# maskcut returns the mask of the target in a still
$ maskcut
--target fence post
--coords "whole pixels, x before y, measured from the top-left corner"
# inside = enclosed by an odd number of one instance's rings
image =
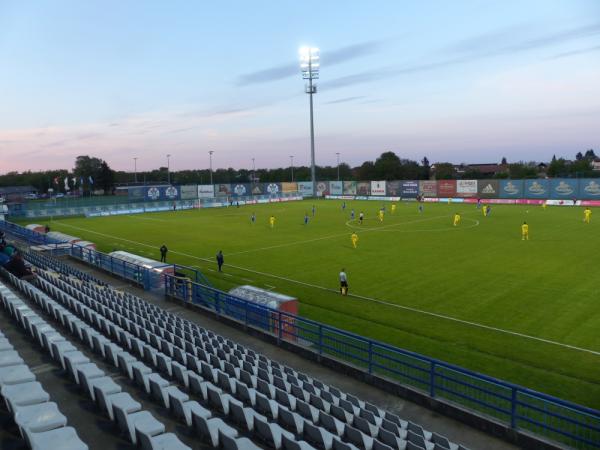
[[[431,397],[435,397],[435,373],[436,365],[434,361],[431,361],[430,368],[430,377],[429,381],[430,385],[430,395]]]
[[[514,429],[516,428],[516,419],[517,397],[517,390],[514,386],[511,389],[511,428]]]
[[[278,343],[279,345],[282,338],[282,324],[281,315],[281,311],[278,311]]]
[[[373,342],[374,341],[370,340],[367,342],[369,343],[368,348],[368,352],[369,356],[368,361],[368,373],[371,374],[372,374],[373,366]]]
[[[319,339],[318,341],[319,355],[322,355],[323,351],[323,325],[321,324],[319,324]]]

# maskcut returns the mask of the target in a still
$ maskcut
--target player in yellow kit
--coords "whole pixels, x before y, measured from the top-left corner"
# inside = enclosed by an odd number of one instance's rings
[[[541,206],[542,206],[543,210],[547,210],[546,209],[548,205],[547,206],[547,201],[544,201]]]
[[[391,206],[391,210],[392,214],[394,214],[396,210],[396,205],[394,202]]]
[[[276,220],[274,215],[271,215],[269,219],[269,223],[271,228],[274,228],[275,222]]]
[[[385,210],[381,209],[379,211],[379,218],[380,222],[383,222],[384,218],[384,211]]]
[[[455,213],[453,221],[453,226],[457,226],[459,225],[461,221],[461,217],[459,213]]]
[[[589,207],[586,207],[585,211],[584,209],[584,223],[585,223],[589,224],[591,220],[591,216],[592,212],[590,208]]]
[[[522,233],[522,240],[529,240],[529,225],[525,222],[524,221],[521,227]]]
[[[359,239],[358,234],[357,236],[356,232],[353,232],[351,236],[351,238],[352,244],[354,248],[357,248],[357,244]]]

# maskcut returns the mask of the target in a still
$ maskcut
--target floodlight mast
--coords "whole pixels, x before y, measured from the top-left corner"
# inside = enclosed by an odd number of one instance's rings
[[[309,94],[310,116],[311,157],[311,177],[313,196],[316,196],[316,181],[315,158],[314,131],[313,102],[313,94],[316,94],[317,90],[316,84],[312,81],[319,78],[319,48],[302,47],[300,51],[301,67],[303,79],[308,80],[308,83],[305,87],[305,92]]]

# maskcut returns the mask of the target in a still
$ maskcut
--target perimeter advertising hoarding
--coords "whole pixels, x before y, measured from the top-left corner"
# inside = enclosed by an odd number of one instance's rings
[[[128,189],[128,196],[130,200],[142,200],[145,198],[145,194],[146,188],[144,187],[134,187]]]
[[[580,179],[579,190],[579,197],[586,199],[600,199],[600,179]]]
[[[385,196],[386,194],[386,182],[384,181],[371,181],[371,194],[369,195],[376,196]]]
[[[523,180],[500,180],[500,198],[513,198],[515,199],[523,197],[523,189],[524,185]]]
[[[330,181],[329,184],[329,194],[332,195],[343,195],[343,182],[341,181]]]
[[[437,180],[437,196],[442,198],[451,197],[456,197],[456,191],[457,187],[456,180]]]
[[[215,187],[215,195],[218,196],[227,196],[232,194],[232,188],[230,184],[216,184]]]
[[[214,185],[198,185],[198,197],[201,198],[212,198],[215,196],[214,193]]]
[[[457,180],[456,185],[456,193],[458,197],[476,197],[478,192],[477,187],[478,185],[477,180]]]
[[[198,196],[198,186],[196,185],[182,185],[184,186],[180,186],[180,198],[183,200],[196,199]]]
[[[357,183],[354,181],[344,181],[343,184],[343,195],[356,195],[357,191]]]
[[[298,182],[298,190],[301,195],[306,196],[312,196],[314,195],[313,190],[313,186],[312,182],[308,181],[310,182]]]
[[[316,196],[320,196],[325,197],[323,196],[329,195],[329,182],[325,181],[317,181],[316,184]]]
[[[437,181],[433,180],[422,180],[420,181],[419,182],[419,193],[425,197],[437,197]]]
[[[251,195],[250,189],[250,185],[247,183],[239,183],[235,184],[232,184],[232,191],[233,195],[238,196],[247,196]]]
[[[298,190],[298,184],[295,182],[282,182],[281,185],[281,191],[285,193],[293,192],[297,192]]]
[[[362,182],[357,182],[356,189],[356,194],[360,196],[369,196],[370,194],[371,182],[366,181],[366,182],[360,181]]]
[[[549,198],[550,190],[550,185],[549,180],[543,179],[531,179],[529,180],[525,180],[525,198]]]
[[[387,195],[392,196],[401,196],[401,182],[399,181],[387,181],[386,186],[387,191]]]
[[[578,179],[552,179],[550,183],[550,198],[557,199],[573,199],[577,197],[578,193]]]
[[[498,198],[500,191],[500,185],[499,180],[478,180],[478,197],[483,198]]]
[[[264,188],[264,186],[260,183],[252,183],[251,186],[251,194],[254,195],[261,195],[265,193]]]
[[[180,196],[180,191],[178,186],[169,186],[165,187],[161,187],[160,192],[161,190],[161,199],[168,200],[179,200]]]
[[[281,193],[281,184],[279,183],[275,183],[271,182],[273,183],[264,183],[264,188],[265,194],[268,194],[273,196],[278,195]]]
[[[401,181],[401,189],[400,196],[403,198],[416,198],[419,193],[419,181]],[[392,196],[396,196],[398,194],[391,194],[388,189],[388,195]]]

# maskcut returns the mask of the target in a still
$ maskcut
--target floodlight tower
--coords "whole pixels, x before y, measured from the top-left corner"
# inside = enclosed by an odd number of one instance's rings
[[[313,109],[313,94],[316,94],[317,90],[316,84],[312,81],[319,78],[319,68],[320,64],[319,59],[319,48],[304,47],[300,49],[300,54],[301,68],[303,79],[308,80],[305,91],[309,95],[310,109],[310,124],[311,146],[311,179],[313,190],[313,196],[316,195],[316,184],[315,161],[314,132]]]

